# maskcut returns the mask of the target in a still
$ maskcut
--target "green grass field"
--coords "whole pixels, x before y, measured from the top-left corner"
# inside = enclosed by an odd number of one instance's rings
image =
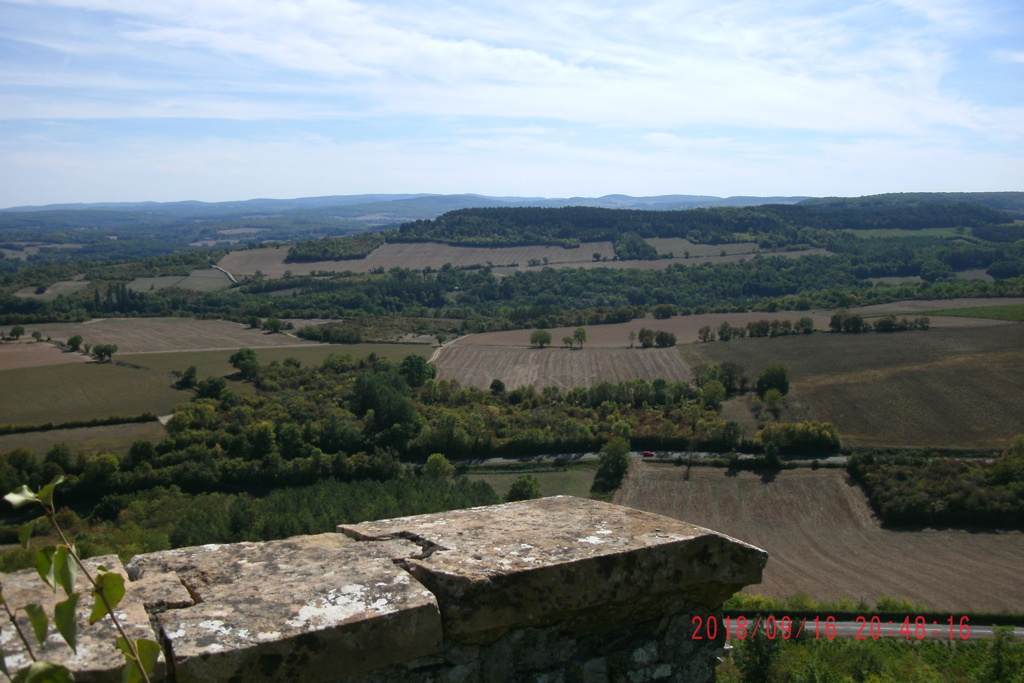
[[[924,315],[937,316],[969,317],[1024,322],[1024,304],[1001,305],[969,308],[963,308],[931,311]]]
[[[539,481],[543,496],[567,495],[587,498],[594,479],[596,468],[596,463],[594,468],[534,472],[530,473]],[[506,495],[513,481],[523,473],[519,472],[483,472],[478,470],[467,475],[472,480],[479,480],[488,482],[502,498]]]
[[[433,350],[431,346],[419,344],[322,344],[291,347],[268,347],[253,349],[261,365],[291,357],[297,359],[305,366],[322,363],[328,356],[338,353],[349,353],[355,360],[373,353],[398,363],[407,355],[413,353],[429,357]],[[228,359],[236,350],[224,350],[165,352],[157,353],[123,354],[116,356],[117,360],[133,363],[159,372],[170,373],[176,370],[181,371],[192,365],[196,365],[199,378],[214,376],[226,376],[235,372]]]
[[[80,452],[88,454],[102,452],[108,452],[120,456],[126,455],[131,444],[138,440],[160,441],[165,435],[164,427],[158,422],[152,422],[70,429],[51,430],[44,432],[33,432],[0,436],[0,452],[23,447],[41,456],[57,443],[67,444],[75,455]]]

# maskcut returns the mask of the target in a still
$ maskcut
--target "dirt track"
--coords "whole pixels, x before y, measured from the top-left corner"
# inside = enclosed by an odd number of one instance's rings
[[[816,600],[865,597],[872,603],[882,595],[908,599],[925,607],[942,610],[1024,611],[1024,532],[976,533],[956,530],[893,531],[882,529],[873,517],[861,489],[847,483],[844,471],[804,469],[780,472],[770,484],[748,471],[731,477],[718,468],[691,468],[689,481],[684,480],[685,467],[636,462],[615,502],[698,524],[761,547],[770,553],[762,584],[749,588],[746,592],[782,597],[801,592]]]

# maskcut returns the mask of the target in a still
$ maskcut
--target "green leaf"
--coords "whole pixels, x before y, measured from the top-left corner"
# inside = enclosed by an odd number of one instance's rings
[[[16,509],[32,502],[39,502],[38,496],[33,492],[26,485],[22,485],[21,487],[3,497]]]
[[[77,655],[77,605],[79,598],[79,594],[75,593],[71,593],[66,600],[60,602],[55,605],[54,614],[54,622],[60,634]]]
[[[35,521],[34,520],[21,526],[18,532],[19,542],[24,549],[28,550],[30,547],[31,536],[34,529]]]
[[[77,572],[77,566],[71,551],[67,546],[58,546],[53,558],[54,576],[56,582],[64,589],[65,593],[69,596],[75,592],[75,584]]]
[[[125,638],[119,637],[117,641],[117,647],[126,655],[126,664],[122,672],[122,683],[138,683],[148,677],[152,677],[156,670],[156,665],[161,652],[160,646],[152,640],[141,638],[135,641],[135,646],[138,652],[139,662],[133,659],[131,651]],[[147,675],[144,677],[142,671]]]
[[[101,597],[105,596],[111,610],[116,609],[125,593],[123,576],[114,572],[103,572],[96,577],[96,588],[93,592],[94,604],[89,620],[90,624],[94,623],[108,614],[108,610]]]
[[[45,547],[36,551],[35,556],[35,563],[37,571],[42,580],[52,589],[56,592],[56,586],[54,574],[54,565],[53,561],[55,550],[53,547]]]
[[[53,508],[53,493],[56,486],[63,482],[66,479],[61,475],[57,475],[52,481],[41,489],[38,494],[38,498],[49,508]]]
[[[45,641],[48,629],[48,619],[42,607],[36,603],[24,605],[24,609],[28,616],[34,633],[38,642],[42,645]]]
[[[41,661],[32,663],[29,667],[23,669],[16,674],[13,680],[17,683],[73,683],[74,679],[73,674],[65,667],[48,662]]]

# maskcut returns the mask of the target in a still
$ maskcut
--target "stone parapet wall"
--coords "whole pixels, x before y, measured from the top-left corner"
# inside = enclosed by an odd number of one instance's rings
[[[711,681],[724,641],[693,640],[691,618],[715,614],[724,600],[742,587],[759,582],[767,553],[747,544],[683,522],[619,506],[571,497],[559,497],[338,527],[338,532],[278,541],[192,547],[137,556],[126,566],[130,604],[139,630],[150,629],[164,646],[166,677],[178,681],[476,681]],[[81,659],[68,661],[89,680],[118,679],[109,662],[90,668]],[[55,641],[46,655],[58,660],[71,652]],[[90,636],[114,642],[110,626]],[[4,631],[4,648],[13,647]]]

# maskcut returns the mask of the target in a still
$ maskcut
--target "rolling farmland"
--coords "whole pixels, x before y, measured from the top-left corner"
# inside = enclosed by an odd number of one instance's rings
[[[1002,448],[1017,434],[1024,433],[1024,352],[1024,324],[975,319],[947,318],[971,325],[892,334],[827,334],[759,339],[685,346],[682,350],[689,363],[734,361],[744,366],[753,378],[768,364],[779,361],[787,366],[792,384],[790,398],[806,409],[811,419],[835,423],[846,445],[971,448],[976,447]]]
[[[722,469],[694,467],[685,480],[686,467],[636,462],[614,502],[684,520],[738,538],[769,551],[769,559],[762,584],[749,587],[745,592],[782,598],[800,591],[815,600],[865,597],[872,602],[882,595],[908,599],[925,607],[954,611],[1024,611],[1024,531],[978,533],[958,530],[897,531],[882,529],[872,515],[861,489],[848,483],[841,470],[783,470],[767,483],[756,473],[740,472],[732,476]]]
[[[117,344],[118,358],[122,354],[147,352],[250,348],[284,346],[313,345],[317,342],[307,342],[286,334],[272,334],[237,323],[218,320],[203,320],[188,318],[100,318],[81,323],[50,323],[26,325],[26,332],[38,331],[57,340],[63,341],[76,334],[81,335],[85,342],[93,344]]]
[[[506,275],[519,270],[548,267],[594,268],[598,267],[661,270],[672,264],[693,265],[704,263],[734,263],[752,257],[742,245],[731,245],[732,249],[715,246],[711,254],[697,254],[709,250],[707,245],[697,245],[689,259],[683,258],[683,248],[671,259],[616,261],[612,242],[585,243],[575,249],[552,246],[485,247],[464,247],[431,242],[386,243],[362,259],[285,263],[288,247],[269,247],[258,249],[233,251],[217,264],[237,277],[252,275],[258,271],[270,278],[281,278],[287,270],[296,275],[306,275],[316,271],[366,273],[378,268],[386,270],[398,267],[420,270],[428,267],[438,269],[448,263],[456,267],[493,264],[495,274]],[[808,249],[801,251],[764,252],[763,256],[780,256],[791,258],[831,253],[823,249]],[[600,262],[593,259],[594,253],[600,254]],[[531,259],[541,263],[529,266]]]
[[[589,387],[604,381],[617,382],[636,378],[678,380],[687,380],[691,374],[689,368],[675,349],[624,349],[588,348],[580,349],[548,348],[542,349],[468,345],[450,345],[437,355],[435,362],[439,378],[456,380],[462,385],[488,389],[493,379],[501,379],[508,389],[530,385],[538,389],[549,385],[565,389],[577,386]]]

